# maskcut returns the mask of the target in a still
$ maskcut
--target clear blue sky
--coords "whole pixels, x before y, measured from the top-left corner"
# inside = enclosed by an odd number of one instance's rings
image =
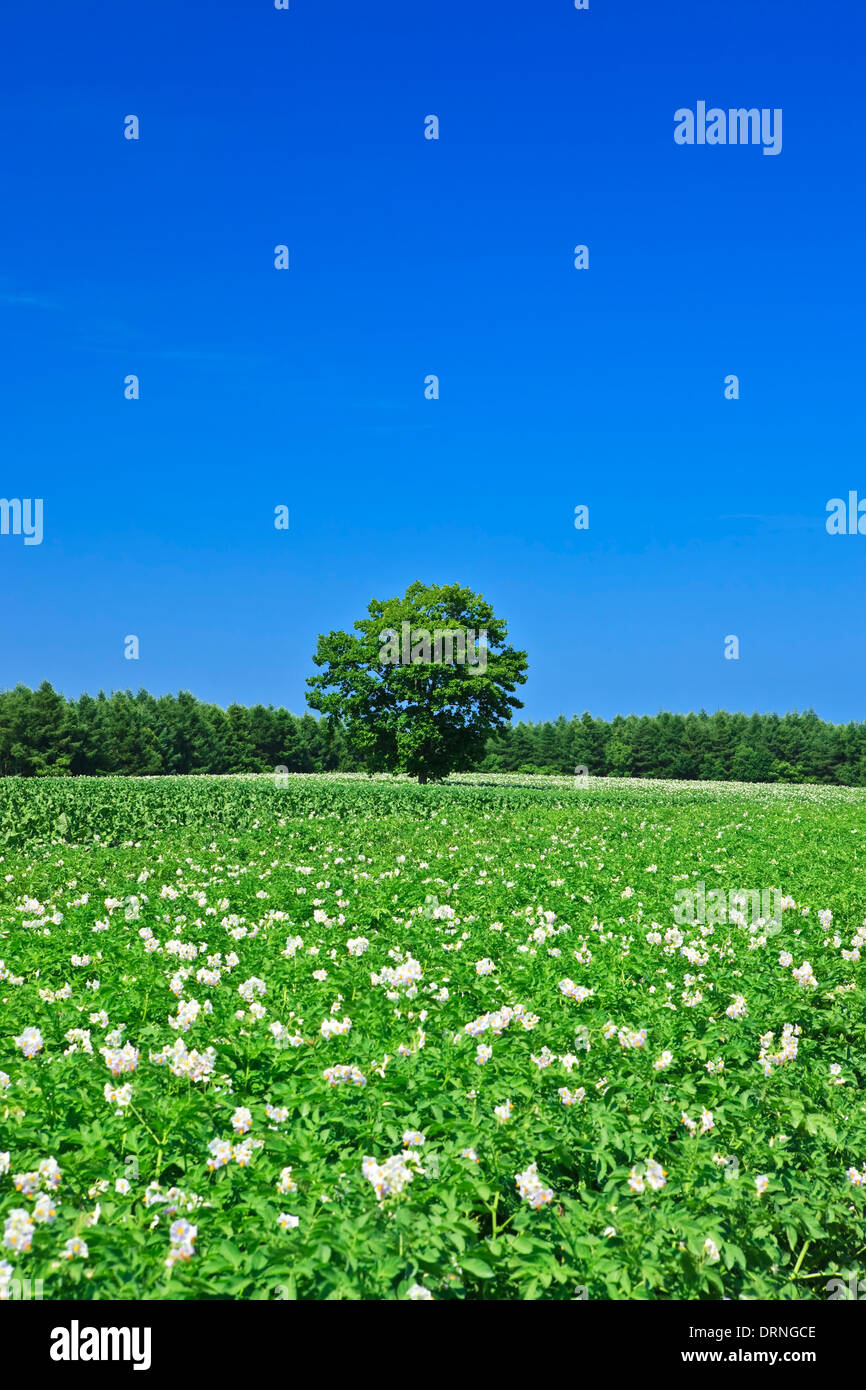
[[[699,708],[815,709],[829,719],[866,718],[866,536],[828,537],[825,503],[865,485],[863,9],[851,0],[733,0],[719,4],[593,0],[583,13],[568,0],[296,0],[282,13],[269,0],[9,3],[0,22],[0,496],[45,499],[42,546],[0,535],[0,686],[49,680],[67,694],[116,688],[190,689],[204,700],[283,703],[300,713],[318,632],[351,625],[372,596],[393,596],[417,578],[482,590],[531,658],[525,717]],[[783,150],[675,145],[674,111],[697,104],[783,109]],[[590,271],[573,269],[575,244],[589,244]],[[139,635],[141,660],[123,660],[123,638]],[[740,661],[723,660],[725,635],[740,636]],[[276,244],[290,246],[291,270],[273,269]],[[141,400],[123,399],[128,373],[140,375]],[[573,528],[576,504],[590,506],[590,531]],[[290,531],[273,529],[273,508],[290,507]],[[423,139],[427,114],[441,118],[439,142]],[[140,140],[123,139],[126,115],[140,116]],[[740,376],[741,399],[723,399],[727,374]],[[439,375],[441,399],[424,400],[424,380]]]

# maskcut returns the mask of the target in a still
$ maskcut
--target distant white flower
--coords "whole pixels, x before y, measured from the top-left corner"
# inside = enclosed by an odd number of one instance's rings
[[[413,1181],[416,1168],[409,1165],[418,1163],[417,1155],[403,1153],[389,1157],[381,1165],[373,1158],[365,1155],[362,1165],[363,1174],[373,1186],[380,1202],[391,1196],[399,1194],[405,1186]]]
[[[21,1035],[14,1039],[15,1043],[21,1050],[26,1058],[33,1058],[43,1049],[44,1043],[39,1027],[31,1026],[24,1029]]]
[[[349,1082],[357,1086],[366,1086],[366,1079],[357,1066],[339,1065],[324,1070],[322,1074],[324,1079],[328,1081],[329,1085],[334,1086]]]
[[[252,1127],[252,1116],[249,1109],[241,1106],[236,1108],[231,1121],[232,1127],[239,1136],[245,1133]]]
[[[89,1254],[89,1250],[86,1242],[77,1237],[73,1237],[67,1241],[62,1251],[60,1252],[62,1257],[70,1260],[76,1257],[83,1259],[87,1259]]]
[[[106,1083],[104,1087],[104,1095],[107,1102],[117,1107],[117,1114],[121,1113],[122,1109],[131,1104],[133,1089],[132,1084],[128,1083],[119,1087],[113,1087],[110,1083]]]
[[[666,1184],[666,1172],[660,1164],[651,1159],[646,1163],[646,1180],[649,1186],[655,1190],[661,1190]]]
[[[560,1087],[558,1091],[562,1104],[566,1106],[570,1106],[585,1101],[585,1089],[582,1087],[577,1088],[574,1092],[565,1087]]]
[[[19,1254],[28,1252],[31,1248],[34,1223],[30,1214],[26,1209],[16,1208],[10,1211],[5,1219],[3,1244],[5,1248],[12,1250]]]
[[[207,1162],[207,1166],[210,1171],[215,1171],[228,1164],[232,1160],[233,1152],[231,1141],[215,1138],[209,1142],[208,1149],[211,1156]]]
[[[57,1211],[54,1199],[46,1193],[42,1193],[37,1198],[33,1206],[31,1213],[34,1221],[38,1223],[51,1223],[56,1219]]]
[[[292,1178],[292,1167],[284,1167],[281,1172],[279,1180],[277,1184],[277,1191],[284,1195],[288,1194],[297,1190],[297,1184]]]
[[[543,1185],[538,1176],[537,1169],[537,1163],[533,1162],[524,1171],[515,1174],[515,1184],[520,1194],[529,1204],[532,1208],[538,1210],[543,1206],[553,1201],[554,1195],[553,1190]]]

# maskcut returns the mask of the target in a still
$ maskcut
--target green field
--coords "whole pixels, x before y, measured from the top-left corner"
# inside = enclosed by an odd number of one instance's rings
[[[3,780],[0,784],[0,1210],[4,1230],[0,1290],[41,1279],[43,1298],[443,1299],[828,1299],[828,1280],[862,1276],[866,1247],[866,1015],[860,955],[866,945],[866,792],[820,788],[467,776],[424,788],[395,777],[271,777]],[[676,926],[676,894],[701,882],[710,891],[775,890],[786,903],[779,925],[737,916]]]

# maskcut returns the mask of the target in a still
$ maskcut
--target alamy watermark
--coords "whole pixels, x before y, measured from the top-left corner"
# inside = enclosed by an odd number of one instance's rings
[[[383,644],[379,652],[379,662],[385,665],[465,665],[476,668],[476,673],[483,674],[487,668],[487,630],[456,628],[429,630],[421,628],[413,629],[408,621],[402,621],[400,634],[393,628],[380,632],[379,639]]]
[[[81,1327],[77,1319],[73,1319],[70,1326],[56,1326],[51,1333],[50,1358],[54,1361],[118,1361],[131,1362],[133,1371],[148,1370],[151,1365],[151,1343],[152,1333],[150,1327],[99,1327],[89,1326]]]
[[[782,152],[782,109],[732,108],[727,110],[713,107],[708,109],[706,101],[697,101],[695,112],[688,108],[680,108],[675,113],[674,141],[680,145],[759,145],[763,145],[763,155],[776,155]]]
[[[0,535],[24,535],[24,545],[41,545],[43,538],[43,499],[12,499],[0,498]]]
[[[858,1279],[858,1273],[851,1272],[846,1279],[840,1276],[829,1279],[824,1287],[830,1301],[856,1301],[866,1299],[866,1279]]]
[[[675,894],[674,920],[681,925],[735,925],[761,928],[765,935],[776,935],[782,929],[783,895],[779,889],[713,889],[707,892],[703,882],[699,881],[693,889],[679,889]]]
[[[866,535],[866,499],[860,500],[856,491],[850,490],[847,499],[833,498],[826,503],[827,518],[825,524],[827,533],[831,535]]]
[[[29,1279],[9,1278],[0,1282],[0,1301],[41,1301],[43,1297],[43,1281],[40,1277],[34,1280]]]

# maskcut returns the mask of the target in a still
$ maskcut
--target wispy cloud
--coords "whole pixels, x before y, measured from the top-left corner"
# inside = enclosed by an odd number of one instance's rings
[[[17,291],[8,291],[0,290],[0,306],[40,309],[46,311],[58,311],[63,307],[56,301],[47,296]]]

